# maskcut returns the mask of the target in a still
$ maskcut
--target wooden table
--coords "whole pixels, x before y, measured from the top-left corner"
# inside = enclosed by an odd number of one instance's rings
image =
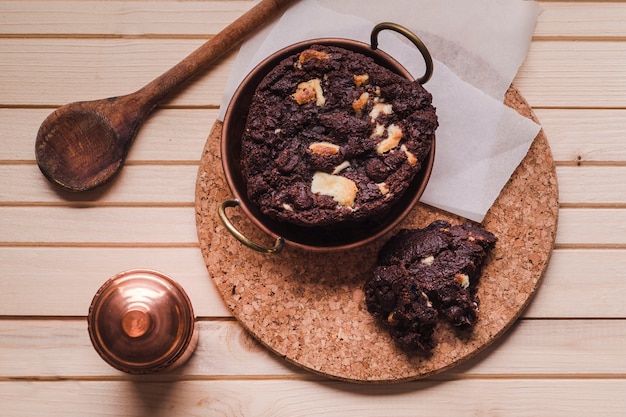
[[[110,187],[85,194],[60,193],[41,176],[34,159],[34,141],[39,124],[56,107],[72,101],[101,98],[132,92],[171,66],[253,5],[251,1],[196,1],[156,0],[134,1],[0,1],[0,342],[0,409],[3,416],[179,415],[226,416],[492,416],[496,415],[555,416],[621,415],[626,408],[626,154],[626,2],[544,1],[529,53],[514,83],[536,112],[548,138],[556,163],[560,192],[559,227],[552,259],[534,302],[508,334],[471,361],[431,378],[402,384],[364,385],[326,379],[295,367],[265,350],[243,331],[223,303],[209,277],[198,246],[194,212],[194,189],[200,156],[217,111],[234,55],[230,55],[178,96],[164,103],[140,132],[124,170]],[[177,279],[189,293],[199,319],[200,341],[190,363],[172,373],[136,378],[120,373],[102,361],[89,342],[85,316],[94,293],[107,278],[129,268],[159,269]]]

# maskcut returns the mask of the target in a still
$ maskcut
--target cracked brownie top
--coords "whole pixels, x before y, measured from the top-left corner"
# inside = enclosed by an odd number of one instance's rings
[[[249,112],[242,140],[241,164],[249,199],[257,205],[263,213],[275,219],[303,226],[330,225],[349,220],[369,220],[385,213],[404,193],[430,151],[438,123],[430,94],[421,86],[377,64],[369,57],[338,47],[316,45],[284,60],[266,76],[256,90]]]

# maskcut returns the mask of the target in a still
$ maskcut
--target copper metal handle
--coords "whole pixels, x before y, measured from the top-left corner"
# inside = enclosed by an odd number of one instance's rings
[[[424,75],[416,80],[421,84],[425,84],[431,77],[433,72],[433,61],[429,51],[425,45],[418,36],[405,27],[395,23],[387,22],[379,23],[372,29],[371,36],[371,48],[376,50],[378,46],[378,34],[383,30],[391,30],[399,33],[403,35],[417,47],[424,59],[426,65],[426,69]]]
[[[284,238],[280,237],[276,240],[274,247],[268,247],[255,243],[240,232],[230,221],[226,214],[226,208],[239,206],[240,204],[239,200],[235,199],[222,202],[218,209],[218,214],[221,221],[228,231],[239,241],[246,246],[261,253],[272,254],[281,250],[284,243]]]

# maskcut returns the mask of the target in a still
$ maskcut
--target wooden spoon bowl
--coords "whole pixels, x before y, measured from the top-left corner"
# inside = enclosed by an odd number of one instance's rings
[[[108,113],[115,113],[109,110],[121,107],[114,104],[117,99],[106,99],[97,101],[73,103],[62,107],[51,114],[41,125],[36,143],[36,160],[43,174],[51,181],[67,189],[74,191],[88,190],[106,182],[121,169],[135,134],[121,136],[120,130],[126,123],[115,122]]]

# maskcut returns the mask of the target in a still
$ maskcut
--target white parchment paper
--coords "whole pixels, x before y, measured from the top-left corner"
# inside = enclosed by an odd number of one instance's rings
[[[373,0],[301,0],[293,5],[273,24],[265,28],[243,44],[237,57],[227,85],[218,118],[222,119],[233,92],[252,68],[267,56],[284,47],[299,41],[323,37],[342,37],[369,43],[370,33],[375,24],[386,21],[402,24],[420,36],[433,56],[435,68],[432,79],[423,86],[432,93],[440,124],[436,134],[435,163],[429,183],[421,199],[425,203],[462,216],[480,223],[528,149],[541,127],[502,104],[504,95],[525,57],[540,8],[533,1],[513,0],[391,0],[385,2]],[[417,78],[424,73],[423,59],[415,47],[395,32],[385,31],[379,35],[379,48],[393,56]]]

